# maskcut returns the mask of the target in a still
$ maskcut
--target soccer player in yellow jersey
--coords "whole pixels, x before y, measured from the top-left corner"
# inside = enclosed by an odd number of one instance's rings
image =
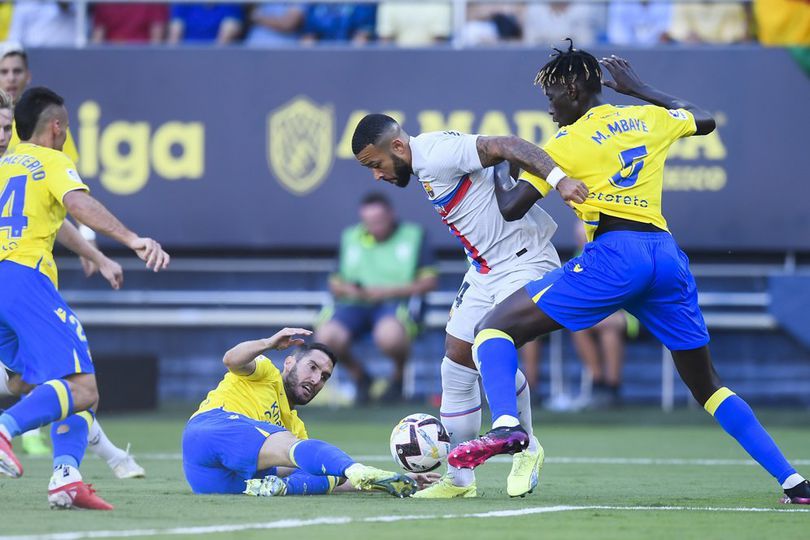
[[[563,327],[573,331],[589,328],[621,308],[638,318],[672,353],[677,369],[695,398],[742,447],[779,482],[784,492],[783,503],[810,504],[810,484],[789,464],[748,405],[720,382],[708,350],[709,335],[698,304],[696,285],[686,257],[668,231],[661,209],[664,161],[671,143],[682,137],[707,134],[715,129],[715,120],[705,110],[644,84],[626,60],[613,56],[598,61],[586,51],[575,50],[572,43],[567,51],[559,51],[539,72],[535,81],[550,99],[550,115],[562,127],[543,149],[559,166],[545,178],[552,185],[562,177],[573,177],[586,182],[589,198],[573,207],[588,228],[588,240],[581,255],[505,299],[477,325],[474,349],[492,410],[502,411],[501,425],[483,437],[458,446],[447,459],[451,465],[474,468],[499,451],[498,440],[506,432],[518,436],[515,397],[511,386],[517,362],[516,345]],[[531,187],[536,178],[529,175],[506,194],[517,206],[529,208],[541,195]],[[617,106],[602,101],[602,85],[649,103],[645,105]],[[603,82],[602,65],[614,78]]]
[[[306,429],[295,408],[308,403],[319,392],[330,377],[336,362],[336,356],[322,344],[305,345],[300,336],[311,336],[311,331],[298,328],[286,328],[269,338],[240,343],[226,353],[222,361],[229,371],[216,388],[211,391],[188,422],[183,434],[183,465],[186,478],[194,493],[246,494],[261,496],[328,494],[346,479],[354,489],[381,490],[400,497],[410,496],[416,489],[416,480],[406,475],[384,471],[357,463],[338,448],[322,441],[309,439]],[[264,353],[269,350],[283,350],[298,345],[298,350],[285,358],[282,372],[278,370]],[[427,479],[421,474],[420,483]]]
[[[68,118],[63,99],[48,88],[37,87],[26,90],[15,107],[16,129],[21,140],[15,151],[0,158],[0,356],[12,371],[21,374],[25,382],[36,386],[29,396],[0,415],[0,473],[13,477],[21,477],[23,470],[11,447],[11,438],[32,428],[53,423],[52,430],[55,469],[49,487],[48,499],[52,507],[113,508],[82,482],[78,468],[87,446],[88,429],[98,398],[94,369],[81,323],[57,292],[57,271],[52,252],[54,240],[68,212],[82,222],[132,249],[155,272],[169,265],[169,257],[154,239],[140,237],[128,229],[101,204],[89,195],[71,160],[61,152],[66,136]]]

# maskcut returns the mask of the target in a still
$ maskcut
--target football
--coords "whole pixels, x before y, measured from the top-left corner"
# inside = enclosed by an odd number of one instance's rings
[[[422,413],[416,413],[403,418],[394,428],[390,438],[390,447],[393,458],[400,466],[409,471],[419,473],[431,471],[439,467],[448,454],[450,447],[450,440],[447,431],[438,419],[430,415]]]

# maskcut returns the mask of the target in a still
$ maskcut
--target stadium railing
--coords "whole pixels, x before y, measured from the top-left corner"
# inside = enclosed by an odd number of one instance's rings
[[[331,300],[329,293],[322,290],[178,290],[136,289],[117,291],[68,288],[62,292],[66,300],[75,310],[85,326],[182,328],[231,327],[312,326],[321,308]],[[707,325],[714,330],[770,331],[777,329],[777,322],[768,311],[771,296],[766,292],[732,290],[701,292],[698,297]],[[322,259],[265,260],[261,259],[211,259],[179,258],[172,261],[173,272],[223,274],[233,273],[283,276],[306,273],[321,276],[323,283],[334,266],[334,261]],[[785,264],[696,264],[691,267],[698,278],[762,278],[787,269]],[[427,294],[424,327],[433,331],[442,329],[446,323],[448,310],[456,295],[456,290],[441,290]],[[550,338],[549,362],[551,399],[564,393],[562,332],[554,332]],[[661,408],[668,411],[673,409],[675,398],[675,372],[669,351],[662,347]],[[439,264],[440,275],[460,277],[466,267],[462,263],[446,261]],[[66,259],[58,263],[64,272],[78,272],[78,260]],[[121,262],[128,272],[143,270],[142,262],[132,259]]]

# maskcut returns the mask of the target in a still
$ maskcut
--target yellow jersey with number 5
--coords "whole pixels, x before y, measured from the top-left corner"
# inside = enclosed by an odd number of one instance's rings
[[[68,192],[76,190],[90,191],[77,173],[74,163],[63,152],[27,143],[18,144],[13,153],[7,153],[0,160],[0,261],[10,261],[37,269],[50,278],[58,288],[58,275],[52,252],[56,236],[66,216],[63,199]]]
[[[623,106],[605,104],[593,108],[573,124],[563,127],[543,148],[569,177],[583,181],[589,189],[589,197],[584,203],[573,205],[578,216],[584,221],[588,240],[592,240],[601,213],[633,221],[651,224],[668,231],[661,207],[664,165],[669,147],[677,139],[695,134],[696,127],[693,115],[685,109],[670,110],[653,105]]]

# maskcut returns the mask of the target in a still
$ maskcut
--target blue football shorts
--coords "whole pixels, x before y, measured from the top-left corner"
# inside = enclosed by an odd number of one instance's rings
[[[214,409],[196,415],[189,420],[183,432],[182,441],[183,466],[186,479],[195,494],[238,494],[245,490],[245,481],[252,478],[259,478],[275,472],[271,469],[257,470],[259,452],[268,436],[286,429],[267,422],[253,419],[243,415],[219,409]]]
[[[0,360],[9,370],[21,374],[25,382],[35,385],[77,373],[95,373],[83,327],[78,318],[66,303],[48,277],[35,269],[9,261],[0,261]]]
[[[633,315],[658,339],[670,350],[686,350],[700,348],[709,342],[709,334],[698,304],[696,283],[689,267],[689,260],[669,233],[655,233],[623,231],[605,233],[586,245],[581,255],[572,259],[562,267],[529,284],[525,288],[535,304],[546,314],[565,328],[574,331],[589,328],[619,309],[624,309]]]

